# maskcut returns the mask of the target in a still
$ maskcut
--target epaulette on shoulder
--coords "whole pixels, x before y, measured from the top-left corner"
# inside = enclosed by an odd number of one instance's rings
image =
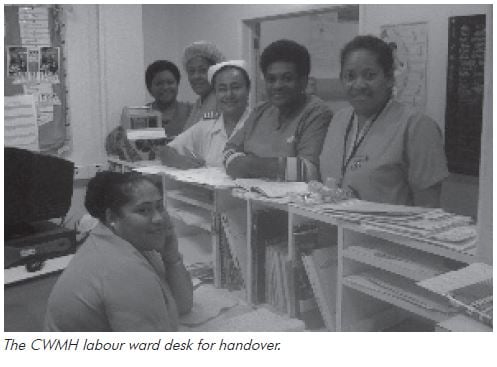
[[[218,112],[214,111],[210,111],[205,113],[204,112],[203,119],[206,120],[216,119],[218,118],[220,114]]]

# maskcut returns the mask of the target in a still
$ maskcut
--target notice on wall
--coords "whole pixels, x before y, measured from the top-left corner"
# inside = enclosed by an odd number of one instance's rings
[[[7,67],[9,76],[15,76],[21,73],[26,73],[28,70],[28,52],[27,47],[19,46],[7,46]]]
[[[394,75],[396,80],[394,90],[394,94],[398,100],[419,110],[424,111],[426,104],[426,84],[428,48],[428,38],[427,23],[411,23],[405,24],[385,25],[381,27],[381,38],[391,46],[394,57],[394,62],[395,70]]]
[[[34,151],[39,151],[38,129],[37,116],[34,97],[33,95],[18,95],[16,96],[4,96],[4,146],[15,147],[26,149]]]
[[[26,7],[19,7],[18,11],[20,36],[22,45],[51,45],[50,39],[49,20],[48,8],[45,6],[28,6]]]
[[[330,78],[334,77],[334,78],[338,77],[340,68],[337,59],[329,56],[335,54],[337,48],[335,35],[337,34],[338,20],[338,12],[331,12],[324,14],[310,15],[311,30],[309,47],[309,51],[312,55],[312,67],[314,76]]]

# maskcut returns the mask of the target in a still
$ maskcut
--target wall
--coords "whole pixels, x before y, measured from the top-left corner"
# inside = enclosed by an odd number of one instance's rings
[[[483,120],[489,122],[483,125],[482,134],[482,147],[480,171],[481,181],[480,179],[479,193],[480,191],[478,210],[479,242],[477,249],[477,257],[479,260],[489,264],[493,264],[493,152],[493,113],[492,109],[493,93],[492,89],[493,73],[493,69],[489,66],[485,71],[485,78],[484,93],[488,98],[483,110]],[[488,42],[488,51],[485,61],[487,65],[492,65],[493,46],[492,42]],[[493,19],[489,16],[492,21],[489,21],[489,34],[493,34]]]
[[[145,68],[150,64],[156,60],[162,59],[166,59],[175,63],[180,67],[181,55],[181,49],[178,40],[180,29],[178,19],[176,14],[180,5],[142,5],[144,51],[144,64]],[[183,78],[179,83],[187,86],[186,76],[182,73]],[[154,99],[147,94],[147,101],[151,101]],[[144,71],[142,80],[144,84]]]
[[[152,60],[153,55],[160,55],[161,50],[166,55],[179,55],[175,58],[171,56],[171,60],[179,63],[184,48],[189,44],[198,40],[208,40],[213,42],[217,45],[227,58],[241,58],[244,54],[244,29],[243,20],[282,14],[320,9],[330,7],[323,5],[313,5],[281,4],[267,5],[262,4],[252,5],[208,5],[200,4],[186,5],[143,5],[143,19],[144,35],[152,35],[145,39],[145,61]],[[159,14],[167,14],[163,21],[172,25],[160,25],[158,29],[172,30],[178,36],[176,45],[168,40],[164,41],[164,35],[155,32],[156,26],[161,23]],[[193,101],[196,97],[189,87],[185,77],[177,97],[181,100],[188,100]]]
[[[123,105],[142,103],[145,97],[145,87],[143,81],[144,63],[141,6],[129,5],[74,5],[65,7],[67,19],[67,60],[69,113],[73,135],[73,149],[68,158],[80,165],[105,162],[104,138],[109,130],[117,126]]]
[[[71,123],[73,147],[67,158],[79,165],[87,165],[106,162],[104,143],[107,133],[118,124],[122,108],[126,104],[134,105],[143,103],[145,99],[145,87],[143,81],[144,60],[143,51],[142,17],[140,5],[64,5],[67,27],[66,39],[67,45],[67,60],[69,115]],[[73,202],[68,218],[70,225],[84,213],[83,202],[86,181],[75,183]]]

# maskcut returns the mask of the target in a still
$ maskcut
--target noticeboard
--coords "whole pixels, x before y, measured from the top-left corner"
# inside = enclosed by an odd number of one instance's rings
[[[472,15],[470,16],[457,16],[449,18],[447,86],[447,98],[445,118],[445,148],[448,161],[449,172],[474,176],[479,175],[482,120],[485,56],[486,30],[486,22],[485,15]]]
[[[4,131],[4,144],[61,156],[65,155],[70,150],[71,142],[70,129],[67,112],[67,95],[65,65],[65,29],[63,7],[58,5],[48,5],[5,5],[4,10],[5,39],[4,48],[4,96],[14,100],[13,106],[7,111],[10,120],[5,122]],[[35,109],[35,115],[33,123],[37,128],[37,133],[29,135],[36,137],[37,142],[31,142],[26,136],[26,132],[19,122],[24,116],[23,110],[16,110],[15,103],[24,98],[27,94],[33,97]]]

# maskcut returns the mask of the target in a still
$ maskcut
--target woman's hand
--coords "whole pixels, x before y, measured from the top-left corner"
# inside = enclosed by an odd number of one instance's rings
[[[166,264],[171,263],[175,263],[181,260],[181,256],[179,252],[178,241],[172,224],[170,218],[168,214],[166,214],[165,226],[166,234],[164,243],[162,247],[158,250],[163,260]]]
[[[165,146],[160,148],[159,152],[161,161],[165,165],[181,169],[186,169],[199,168],[205,166],[205,161],[197,157],[192,157],[184,155],[179,154],[173,147]]]

